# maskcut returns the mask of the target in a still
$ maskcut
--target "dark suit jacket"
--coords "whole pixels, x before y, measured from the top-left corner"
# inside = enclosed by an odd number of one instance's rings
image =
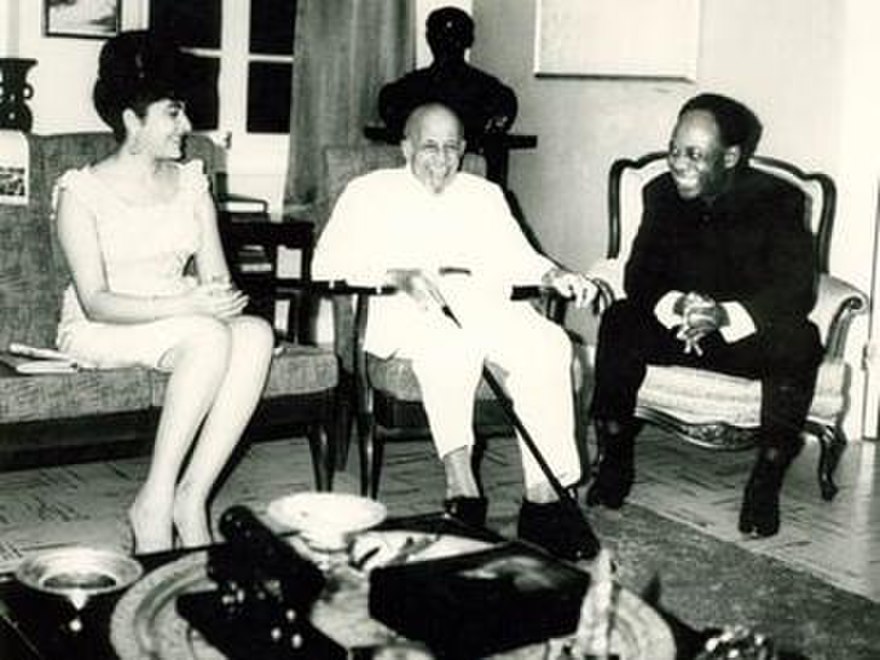
[[[812,235],[806,224],[804,193],[790,184],[760,170],[747,168],[738,174],[733,186],[710,205],[702,200],[685,200],[680,197],[669,174],[660,175],[646,186],[643,193],[644,215],[626,267],[625,286],[628,298],[651,311],[662,296],[672,290],[701,292],[720,302],[736,301],[745,306],[759,331],[771,324],[804,320],[815,303],[818,272]]]

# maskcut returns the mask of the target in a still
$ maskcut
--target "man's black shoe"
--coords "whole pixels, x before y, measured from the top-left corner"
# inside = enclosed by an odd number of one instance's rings
[[[625,460],[618,460],[610,459],[606,456],[600,463],[598,471],[588,489],[586,495],[586,502],[588,506],[603,505],[610,509],[617,510],[622,507],[631,490],[635,476],[632,458]]]
[[[574,501],[568,502],[559,501],[541,504],[524,500],[520,508],[517,533],[520,538],[540,546],[557,557],[571,561],[594,558],[599,553],[600,543],[590,525]]]
[[[487,516],[488,500],[484,497],[457,496],[443,500],[443,507],[446,514],[469,526],[477,528],[481,528],[485,527]]]
[[[597,472],[587,491],[585,503],[589,506],[603,505],[610,509],[616,510],[621,508],[630,492],[635,479],[634,453],[635,437],[641,426],[640,422],[633,421],[623,424],[617,433],[611,433],[600,423],[595,424],[601,452]]]
[[[780,528],[780,494],[787,469],[795,459],[805,444],[799,433],[789,437],[776,437],[777,442],[769,443],[760,449],[744,491],[743,500],[740,512],[738,528],[742,533],[762,537],[774,536]]]
[[[742,533],[760,537],[767,537],[775,535],[778,531],[780,526],[780,494],[785,470],[784,466],[759,458],[754,467],[745,488],[739,518],[738,528]]]

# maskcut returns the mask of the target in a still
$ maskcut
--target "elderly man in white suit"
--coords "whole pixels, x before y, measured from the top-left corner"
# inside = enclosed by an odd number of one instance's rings
[[[573,349],[564,330],[538,313],[528,302],[510,300],[513,285],[541,283],[584,305],[597,293],[587,277],[564,269],[536,251],[526,239],[498,187],[487,180],[458,170],[465,147],[461,122],[451,110],[437,103],[416,108],[407,122],[401,146],[406,159],[405,167],[374,171],[352,181],[343,192],[318,243],[313,260],[313,275],[319,279],[343,279],[353,283],[392,283],[399,292],[373,300],[364,342],[367,351],[380,357],[398,356],[410,359],[422,393],[432,437],[446,473],[445,511],[471,524],[485,524],[487,501],[481,494],[471,466],[474,397],[485,361],[497,365],[506,373],[505,385],[518,415],[560,483],[571,487],[581,479],[580,460],[576,445],[570,369]],[[517,528],[520,536],[566,558],[593,557],[600,545],[585,519],[562,503],[530,453],[521,445],[525,490]],[[456,316],[457,324],[444,313],[445,305]]]

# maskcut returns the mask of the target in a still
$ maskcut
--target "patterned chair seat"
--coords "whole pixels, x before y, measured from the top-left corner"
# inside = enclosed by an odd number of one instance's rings
[[[645,380],[639,391],[637,403],[640,415],[647,416],[657,412],[673,416],[685,424],[695,426],[712,426],[721,424],[746,429],[757,429],[760,424],[759,416],[761,397],[760,381],[681,366],[661,367],[649,366]],[[846,404],[844,395],[849,374],[849,367],[842,359],[823,361],[818,373],[815,392],[808,418],[820,424],[833,424]],[[721,433],[694,430],[691,439],[709,447],[727,449],[740,449],[744,447]]]

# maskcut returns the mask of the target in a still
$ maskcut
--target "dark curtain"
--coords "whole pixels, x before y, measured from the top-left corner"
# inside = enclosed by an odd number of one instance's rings
[[[293,70],[289,159],[285,190],[285,209],[300,213],[303,205],[318,206],[322,198],[322,148],[328,145],[364,143],[363,125],[379,122],[377,99],[380,87],[413,68],[415,60],[414,20],[415,0],[298,0]]]

